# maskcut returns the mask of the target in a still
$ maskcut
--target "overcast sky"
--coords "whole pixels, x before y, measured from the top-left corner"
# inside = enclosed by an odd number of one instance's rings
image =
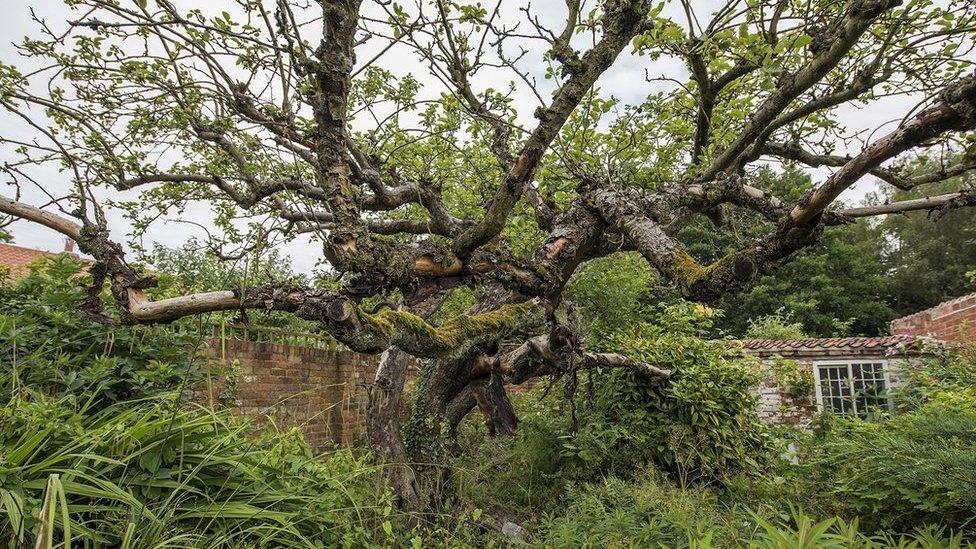
[[[628,48],[601,79],[598,85],[605,95],[612,95],[625,103],[641,103],[651,91],[665,83],[649,83],[645,81],[645,68],[653,76],[666,76],[683,80],[688,76],[683,64],[667,57],[654,62],[631,55]],[[16,2],[8,0],[4,4],[3,16],[0,20],[0,59],[23,68],[26,62],[16,54],[12,44],[35,32],[36,23],[31,20],[31,8],[54,28],[66,28],[65,21],[79,16],[76,12],[71,12],[58,0],[43,0]],[[920,98],[900,97],[875,103],[866,109],[847,105],[841,112],[842,121],[852,130],[873,129],[882,125],[895,123],[917,103]],[[52,231],[31,223],[18,222],[9,227],[18,245],[54,251],[63,250],[64,238]],[[178,246],[194,235],[203,235],[203,230],[195,226],[171,221],[155,224],[146,235],[146,245],[158,242],[171,247]],[[394,48],[384,59],[383,66],[399,74],[411,73],[426,83],[432,80],[426,67],[406,48]],[[321,249],[303,238],[284,248],[298,271],[309,271],[321,255]],[[544,22],[558,29],[565,10],[563,2],[534,2]],[[30,137],[30,133],[19,120],[4,112],[0,114],[0,135]],[[876,188],[876,183],[868,177],[841,196],[845,200],[855,203]],[[206,226],[213,215],[205,205],[195,205],[183,213],[183,218]],[[179,5],[202,8],[217,13],[233,2],[229,0],[199,0],[194,2],[175,2]],[[46,168],[39,175],[51,189],[65,189],[66,177],[55,170]],[[485,71],[474,82],[476,88],[491,85],[501,88],[499,79],[510,80],[510,75]],[[110,228],[118,241],[129,232],[128,224],[118,212],[110,213]],[[529,117],[536,105],[530,93],[517,94],[517,106],[522,116]],[[529,55],[526,67],[540,75],[544,66],[540,55]],[[368,43],[358,54],[360,64],[371,57],[371,52],[383,45]],[[508,1],[510,17],[520,17],[516,9],[522,2]],[[710,2],[695,1],[700,14],[708,15]],[[826,170],[812,170],[812,174],[818,182],[830,173]],[[11,156],[10,151],[0,148],[0,161],[7,161]],[[113,193],[112,198],[135,198],[135,194]],[[366,9],[378,14],[377,7],[366,0]],[[0,193],[9,194],[11,190],[0,181]],[[37,193],[24,197],[29,200],[41,200],[41,195]]]

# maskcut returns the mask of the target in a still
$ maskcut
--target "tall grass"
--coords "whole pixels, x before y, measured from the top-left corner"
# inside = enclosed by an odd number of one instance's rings
[[[342,451],[320,460],[314,459],[298,433],[278,433],[273,436],[247,436],[252,427],[221,412],[182,403],[171,394],[116,404],[91,413],[83,406],[72,409],[72,399],[49,400],[37,395],[11,403],[0,412],[2,459],[0,463],[0,530],[8,547],[28,547],[39,537],[65,546],[100,547],[238,547],[244,545],[295,547],[360,546],[381,543],[389,527],[382,526],[391,504],[387,491],[373,481],[376,471],[363,459]]]

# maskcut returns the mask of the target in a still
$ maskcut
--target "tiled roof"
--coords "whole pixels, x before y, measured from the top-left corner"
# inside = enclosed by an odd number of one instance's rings
[[[16,276],[25,272],[30,264],[40,258],[57,256],[57,253],[44,251],[7,244],[0,243],[0,266],[9,268],[12,275]]]
[[[895,336],[873,337],[814,338],[782,340],[760,339],[747,339],[731,343],[741,345],[742,350],[756,352],[774,352],[792,351],[812,352],[833,350],[842,351],[849,350],[866,351],[875,350],[882,351],[909,346],[922,338],[909,335],[893,335]]]

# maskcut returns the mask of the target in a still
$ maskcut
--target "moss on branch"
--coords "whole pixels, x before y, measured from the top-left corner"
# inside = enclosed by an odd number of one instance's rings
[[[542,308],[531,302],[522,303],[504,305],[493,311],[476,315],[460,315],[436,327],[416,315],[403,311],[385,310],[377,315],[377,321],[389,325],[392,333],[392,341],[399,347],[416,356],[438,357],[443,356],[468,343],[477,343],[500,338],[517,328],[524,318],[534,310]]]
[[[731,286],[751,279],[758,271],[756,252],[752,250],[742,250],[731,253],[707,265],[702,265],[684,250],[676,250],[674,260],[668,275],[677,282],[682,293],[685,297],[697,299],[711,299],[720,295]]]
[[[507,335],[522,325],[531,324],[536,317],[543,319],[544,309],[538,301],[533,301],[504,305],[493,311],[475,315],[461,315],[445,322],[439,326],[434,326],[418,316],[408,312],[388,309],[376,314],[368,314],[352,302],[352,315],[358,322],[343,322],[330,331],[341,341],[358,352],[377,353],[393,344],[415,357],[433,358],[445,356],[464,346],[496,340]]]

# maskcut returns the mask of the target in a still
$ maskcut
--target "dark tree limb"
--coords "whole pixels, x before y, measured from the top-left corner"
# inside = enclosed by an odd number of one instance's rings
[[[913,117],[887,136],[871,144],[861,153],[852,159],[794,207],[790,213],[789,221],[793,226],[806,224],[822,212],[846,189],[883,162],[905,151],[918,146],[946,132],[976,129],[976,76],[970,76],[960,80],[943,90],[938,102]]]
[[[405,446],[401,435],[403,407],[402,398],[404,386],[411,359],[408,354],[394,346],[388,348],[381,356],[370,395],[366,419],[367,435],[371,449],[383,464],[383,471],[399,501],[400,507],[408,511],[421,511],[424,507],[423,497],[414,471],[409,462]]]
[[[729,146],[722,150],[696,178],[697,182],[710,181],[734,165],[747,148],[763,135],[771,123],[786,110],[792,101],[819,81],[842,60],[863,34],[878,17],[899,4],[901,0],[855,0],[849,4],[842,18],[833,24],[829,45],[819,54],[814,56],[795,73],[784,78],[773,92],[752,115],[742,130]]]
[[[485,216],[472,227],[459,235],[454,241],[453,252],[460,258],[465,258],[476,248],[484,244],[499,234],[504,226],[512,209],[533,177],[544,154],[570,115],[602,73],[609,68],[619,54],[635,35],[645,29],[645,16],[651,4],[644,0],[629,0],[620,2],[607,3],[602,23],[604,33],[600,41],[582,56],[579,71],[574,73],[558,90],[549,106],[535,113],[540,122],[531,133],[505,175],[505,179],[486,209]]]

